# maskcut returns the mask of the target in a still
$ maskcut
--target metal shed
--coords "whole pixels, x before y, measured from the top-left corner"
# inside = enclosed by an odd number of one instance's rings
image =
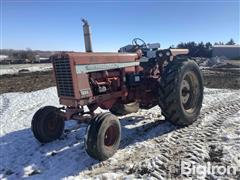
[[[233,59],[238,57],[239,59],[240,55],[240,45],[214,45],[213,48],[212,56],[214,57],[219,56],[217,57],[224,56],[228,58]]]

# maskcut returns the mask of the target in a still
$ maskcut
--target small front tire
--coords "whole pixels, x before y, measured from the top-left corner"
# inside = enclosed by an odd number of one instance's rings
[[[39,142],[43,143],[47,143],[53,141],[57,139],[62,135],[64,128],[64,119],[59,113],[60,110],[58,108],[51,106],[45,106],[37,111],[34,115],[32,120],[31,127],[33,133],[35,137]]]
[[[102,113],[97,115],[91,120],[91,121],[87,129],[86,135],[85,138],[85,147],[88,154],[95,159],[101,160],[99,161],[105,160],[114,155],[118,148],[120,143],[121,137],[121,128],[120,123],[117,117],[109,113]]]

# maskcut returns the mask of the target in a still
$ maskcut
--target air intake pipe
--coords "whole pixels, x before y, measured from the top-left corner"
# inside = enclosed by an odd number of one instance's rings
[[[84,40],[85,44],[85,48],[86,52],[92,52],[92,45],[91,36],[91,32],[90,27],[87,21],[88,20],[82,19],[83,25]]]

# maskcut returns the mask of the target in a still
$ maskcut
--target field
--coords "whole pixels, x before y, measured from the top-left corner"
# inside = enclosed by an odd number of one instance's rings
[[[161,179],[172,178],[183,179],[187,177],[195,179],[214,179],[221,178],[236,179],[240,178],[240,169],[239,167],[237,172],[223,175],[214,172],[196,175],[185,175],[180,172],[180,165],[181,161],[205,167],[208,165],[220,167],[226,166],[240,167],[240,93],[238,81],[239,77],[235,72],[233,76],[222,76],[211,70],[205,70],[205,84],[214,88],[205,88],[203,106],[200,117],[193,125],[183,128],[177,127],[165,121],[161,114],[161,110],[157,106],[149,110],[140,110],[136,113],[120,117],[123,133],[120,148],[116,154],[111,158],[103,162],[96,161],[88,156],[84,148],[84,137],[86,129],[86,125],[78,124],[73,121],[66,122],[64,135],[57,141],[47,144],[41,144],[35,140],[30,129],[31,125],[31,118],[38,108],[47,105],[59,106],[57,94],[51,71],[26,73],[15,75],[5,75],[1,76],[0,87],[0,122],[1,126],[0,137],[0,179],[17,179],[21,178],[40,179],[57,179],[61,178],[72,179],[83,179],[95,177],[101,179],[113,179],[154,178]],[[219,82],[217,78],[222,79],[221,77],[231,78],[227,81]],[[96,111],[102,111],[100,108]]]
[[[20,71],[30,72],[41,71],[47,71],[51,69],[52,69],[52,65],[48,63],[44,64],[16,64],[4,65],[0,65],[0,75],[9,74],[15,74],[19,72]]]

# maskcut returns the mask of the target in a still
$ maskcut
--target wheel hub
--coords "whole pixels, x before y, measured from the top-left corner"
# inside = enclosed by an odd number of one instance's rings
[[[108,128],[105,133],[104,138],[104,142],[105,146],[110,146],[114,145],[114,144],[116,141],[118,136],[118,132],[117,127],[112,125],[113,126],[108,127]]]
[[[53,131],[56,129],[57,123],[57,118],[55,112],[49,115],[47,124],[48,130]]]
[[[49,120],[48,125],[48,129],[50,130],[54,130],[56,127],[56,121],[54,119],[50,119],[52,120]]]
[[[185,111],[189,112],[193,112],[196,106],[197,101],[199,94],[199,83],[197,78],[194,72],[190,72],[186,73],[182,81],[181,86],[180,92],[181,98],[181,102]]]
[[[183,80],[182,84],[181,97],[183,103],[185,104],[188,100],[190,96],[190,86],[188,82],[189,81]]]

